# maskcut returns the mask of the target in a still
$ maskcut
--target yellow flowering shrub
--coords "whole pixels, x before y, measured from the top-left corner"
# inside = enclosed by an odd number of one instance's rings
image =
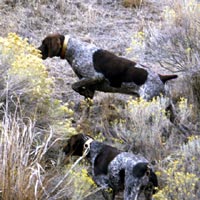
[[[179,114],[180,122],[183,123],[187,121],[189,117],[193,116],[192,115],[192,111],[193,107],[192,104],[189,104],[187,99],[182,97],[181,97],[177,104],[177,111]]]
[[[163,165],[166,161],[167,165],[163,171],[164,176],[166,176],[166,181],[165,185],[158,193],[154,195],[154,199],[157,200],[163,199],[164,200],[176,200],[185,199],[198,200],[199,198],[200,192],[196,189],[200,187],[200,169],[199,171],[200,163],[200,159],[199,161],[200,153],[200,140],[199,136],[192,136],[188,138],[189,142],[186,144],[181,146],[179,151],[175,152],[174,154],[169,156],[163,160]]]
[[[11,33],[5,38],[0,37],[0,56],[3,62],[1,63],[0,67],[3,72],[4,76],[3,78],[8,88],[4,88],[14,94],[18,95],[28,94],[31,101],[36,99],[40,101],[45,99],[49,97],[52,91],[53,79],[48,77],[48,74],[46,68],[43,64],[38,50],[28,43],[26,39],[23,39],[14,33]]]
[[[73,200],[79,200],[83,199],[91,193],[97,187],[95,183],[91,177],[90,175],[89,177],[87,170],[83,167],[85,166],[78,165],[80,166],[76,166],[73,172],[71,172],[72,178],[73,176],[73,190],[74,188],[73,194],[71,198]]]
[[[142,151],[147,152],[152,152],[152,156],[159,158],[161,151],[155,151],[155,146],[163,150],[166,140],[162,135],[162,131],[163,127],[167,130],[169,125],[169,120],[167,119],[167,115],[165,109],[167,101],[165,98],[161,97],[148,102],[141,98],[128,100],[125,106],[124,113],[124,118],[119,119],[114,121],[112,125],[115,132],[121,140],[120,140],[123,144],[123,140],[130,145],[135,148],[142,148]]]
[[[167,181],[167,186],[154,195],[154,199],[157,200],[176,200],[185,199],[197,200],[195,189],[196,189],[196,184],[199,179],[198,178],[195,174],[190,173],[178,172],[173,172],[171,168],[169,171],[167,171],[168,176]]]
[[[74,111],[69,107],[71,106],[70,103],[65,103],[63,104],[61,100],[55,99],[51,102],[50,108],[48,112],[52,119],[52,121],[51,126],[55,129],[58,134],[63,135],[63,134],[68,137],[77,133],[76,129],[77,128],[73,127],[72,122],[74,115]]]
[[[132,117],[134,117],[135,120],[134,120],[137,125],[138,123],[138,125],[144,122],[144,121],[148,122],[150,119],[151,123],[159,123],[162,119],[162,121],[167,119],[166,114],[165,108],[166,104],[167,103],[165,99],[161,97],[162,98],[155,98],[151,101],[147,101],[141,98],[135,99],[130,99],[127,103],[127,111],[130,112]]]
[[[75,134],[75,128],[73,128],[71,123],[73,115],[73,111],[68,103],[64,103],[60,100],[54,98],[54,77],[50,77],[46,68],[41,58],[40,52],[32,45],[28,43],[27,39],[23,39],[14,33],[9,33],[7,37],[5,38],[0,37],[0,56],[1,60],[0,65],[0,71],[2,72],[2,76],[0,78],[0,88],[3,88],[1,100],[4,101],[8,98],[12,98],[12,102],[16,102],[13,107],[9,105],[10,110],[11,112],[15,110],[15,104],[20,104],[20,112],[27,116],[27,115],[32,118],[45,124],[47,123],[51,125],[58,133]]]

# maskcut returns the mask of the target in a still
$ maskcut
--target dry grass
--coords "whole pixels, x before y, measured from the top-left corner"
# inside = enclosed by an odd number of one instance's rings
[[[162,20],[159,26],[155,23],[148,23],[144,32],[145,38],[143,42],[145,46],[144,51],[139,56],[145,59],[153,62],[157,62],[166,70],[178,73],[183,79],[178,83],[182,89],[180,93],[177,89],[177,93],[186,97],[190,96],[195,98],[190,98],[190,102],[194,104],[199,104],[198,99],[199,94],[195,92],[195,87],[199,85],[198,81],[194,83],[194,81],[190,82],[193,76],[198,76],[199,72],[200,60],[199,47],[200,35],[199,28],[200,6],[198,2],[191,0],[183,2],[184,1],[166,1],[163,4]],[[186,85],[180,85],[184,83]]]
[[[51,190],[58,180],[59,175],[56,171],[52,174],[45,170],[44,159],[45,154],[51,147],[55,141],[52,141],[53,136],[53,132],[49,131],[49,135],[44,136],[40,131],[36,131],[34,123],[29,119],[21,119],[17,117],[11,117],[7,115],[6,110],[3,122],[1,123],[0,152],[1,156],[0,161],[1,165],[0,176],[1,181],[0,186],[1,194],[1,198],[5,200],[14,199],[48,199],[47,197]],[[56,192],[56,195],[59,195],[60,190]],[[53,171],[53,165],[52,168]]]

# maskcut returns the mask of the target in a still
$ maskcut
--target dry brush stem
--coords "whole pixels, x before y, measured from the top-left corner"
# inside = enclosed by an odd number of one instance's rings
[[[2,192],[2,198],[5,200],[13,199],[22,200],[43,199],[49,195],[50,185],[56,184],[54,179],[58,178],[56,174],[47,175],[49,174],[44,168],[45,166],[43,162],[44,157],[46,153],[56,141],[52,141],[53,133],[51,130],[48,135],[44,136],[43,133],[35,131],[34,123],[29,119],[21,119],[17,117],[9,117],[6,112],[4,119],[1,124],[0,149],[0,166],[1,164],[0,177],[1,181],[0,185],[0,189]],[[55,192],[59,197],[60,188],[59,189]]]

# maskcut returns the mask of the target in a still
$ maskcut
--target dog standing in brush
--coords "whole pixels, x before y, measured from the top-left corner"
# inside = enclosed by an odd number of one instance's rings
[[[122,57],[117,56],[109,51],[99,48],[93,44],[85,42],[69,36],[69,35],[64,36],[60,34],[50,34],[43,40],[41,45],[38,49],[40,50],[42,55],[42,59],[51,58],[56,56],[62,59],[66,59],[79,79],[80,80],[72,84],[72,88],[77,92],[87,98],[93,98],[95,91],[99,91],[106,92],[128,94],[138,96],[143,98],[147,100],[151,100],[152,98],[161,94],[165,94],[165,88],[164,86],[167,81],[179,77],[176,75],[161,75],[154,72],[148,68],[135,62]]]
[[[144,157],[127,152],[123,152],[116,148],[94,140],[89,136],[83,133],[71,136],[66,145],[63,149],[66,155],[66,163],[71,156],[81,156],[85,155],[85,158],[89,161],[91,165],[92,177],[96,184],[104,189],[108,188],[112,188],[113,193],[112,200],[114,200],[117,193],[124,190],[124,200],[137,200],[141,193],[144,192],[145,200],[152,200],[152,196],[155,192],[158,185],[157,177],[150,166],[150,164]]]

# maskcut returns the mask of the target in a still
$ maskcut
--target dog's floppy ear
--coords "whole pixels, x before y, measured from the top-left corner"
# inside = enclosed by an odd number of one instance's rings
[[[149,177],[149,181],[153,186],[153,193],[154,195],[157,191],[158,184],[158,180],[156,175],[152,170],[151,168]]]
[[[60,56],[61,48],[62,48],[61,41],[59,35],[54,35],[50,37],[48,37],[44,40],[46,40],[45,43],[47,45],[48,51],[48,57],[52,58],[52,57],[56,56]]]
[[[76,134],[78,135],[74,135],[67,141],[67,145],[64,146],[63,151],[64,153],[65,151],[65,155],[68,156],[74,156],[72,155],[78,156],[82,156],[84,142],[83,138],[83,134]]]
[[[67,144],[62,148],[64,149],[62,149],[66,156],[64,160],[64,164],[68,164],[70,162],[70,158],[72,153],[71,147],[71,143],[70,140],[71,140],[70,138],[67,142]]]
[[[149,176],[150,172],[149,168],[148,163],[141,162],[141,163],[136,164],[133,168],[133,175],[138,178],[140,178],[144,176],[145,175]]]

